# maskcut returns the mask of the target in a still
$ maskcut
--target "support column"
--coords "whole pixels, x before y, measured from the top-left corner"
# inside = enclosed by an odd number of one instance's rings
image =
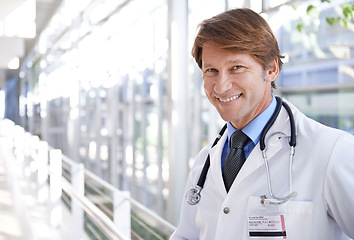
[[[51,208],[50,219],[51,225],[54,227],[59,227],[62,221],[62,211],[60,201],[61,196],[62,192],[61,178],[62,176],[62,153],[60,149],[52,149],[49,153],[50,158],[49,159],[49,163],[50,181],[49,186],[50,184],[50,192]]]
[[[110,88],[107,94],[108,98],[108,132],[110,136],[110,140],[109,142],[110,146],[109,159],[109,180],[112,185],[118,188],[120,187],[119,182],[118,174],[117,168],[118,170],[118,161],[117,157],[118,149],[118,143],[119,143],[117,134],[119,114],[119,92],[118,83],[116,85]]]
[[[118,229],[122,234],[126,236],[130,236],[131,232],[131,205],[129,200],[130,196],[130,192],[126,191],[115,191],[111,194],[113,194],[113,220]]]
[[[188,118],[187,104],[188,100],[188,56],[187,42],[188,20],[188,0],[169,0],[169,51],[169,83],[168,87],[169,101],[169,151],[169,161],[170,177],[169,181],[170,187],[168,206],[168,220],[174,224],[178,222],[181,204],[184,193],[184,188],[188,173],[188,138],[188,126],[187,122]]]

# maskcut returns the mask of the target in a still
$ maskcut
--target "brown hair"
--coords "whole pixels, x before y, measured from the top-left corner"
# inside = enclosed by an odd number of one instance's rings
[[[278,43],[269,25],[261,16],[250,9],[244,8],[239,8],[226,11],[209,19],[203,21],[199,26],[199,30],[194,42],[192,50],[192,55],[195,59],[199,67],[202,68],[202,53],[203,45],[207,42],[221,48],[239,52],[246,52],[252,55],[262,66],[265,71],[268,66],[276,57],[278,60],[279,71],[281,70],[283,62],[281,60],[282,56],[280,54]],[[275,82],[272,82],[272,87],[276,88]]]

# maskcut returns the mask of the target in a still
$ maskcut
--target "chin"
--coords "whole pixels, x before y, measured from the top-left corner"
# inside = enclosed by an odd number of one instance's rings
[[[232,116],[228,114],[220,114],[220,111],[219,114],[224,121],[228,122],[237,121],[238,118],[236,116],[232,115]]]

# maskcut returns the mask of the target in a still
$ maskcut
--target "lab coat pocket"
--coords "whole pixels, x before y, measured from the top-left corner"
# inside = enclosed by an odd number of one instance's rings
[[[280,205],[267,205],[261,204],[261,200],[260,197],[254,197],[250,196],[248,201],[246,225],[248,226],[247,233],[248,238],[253,240],[268,239],[283,239],[296,240],[300,239],[305,240],[312,238],[313,207],[313,203],[308,201],[288,201],[287,203]]]

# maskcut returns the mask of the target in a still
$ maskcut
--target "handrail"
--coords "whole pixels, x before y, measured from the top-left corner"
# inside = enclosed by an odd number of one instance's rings
[[[61,151],[50,146],[46,142],[46,147],[39,148],[38,144],[27,145],[31,143],[24,141],[25,133],[30,135],[21,127],[13,123],[7,134],[15,141],[15,137],[18,144],[14,144],[14,152],[23,151],[28,151],[29,146],[34,152],[30,152],[33,159],[33,161],[43,161],[38,159],[46,158],[47,160],[43,162],[48,164],[48,160],[54,158],[51,153],[56,151],[60,152],[61,163],[58,165],[61,170],[60,172],[54,172],[56,175],[50,178],[54,180],[58,177],[62,185],[60,189],[55,188],[56,193],[60,194],[62,188],[71,198],[76,200],[78,207],[81,207],[92,219],[102,231],[115,239],[128,239],[128,235],[125,231],[125,223],[130,224],[123,219],[123,225],[120,225],[123,218],[120,217],[116,214],[124,214],[120,216],[127,216],[133,218],[135,217],[130,215],[130,209],[134,208],[137,212],[154,220],[154,224],[159,228],[172,232],[176,229],[173,225],[131,197],[129,193],[120,190],[116,187],[109,183],[90,171],[84,168],[83,164],[74,161],[61,153]],[[84,184],[87,177],[108,190],[114,194],[113,201],[113,205],[119,207],[112,210],[113,220],[91,201],[89,197],[84,194]],[[152,227],[142,226],[154,236],[155,231]],[[63,163],[73,169],[73,173],[69,168],[62,172]],[[123,206],[114,201],[125,202],[128,206]],[[18,130],[16,135],[15,129],[11,128],[16,126]],[[0,121],[0,127],[3,128],[3,122]],[[66,170],[69,170],[70,176],[66,174]],[[49,171],[49,175],[55,174],[53,172]],[[123,227],[121,228],[117,227],[117,224]],[[129,227],[131,232],[134,230]],[[122,236],[123,232],[126,236]],[[28,140],[28,136],[25,138]],[[53,161],[54,163],[59,161]]]
[[[111,237],[114,237],[111,239],[117,239],[127,240],[130,239],[126,237],[120,232],[119,232],[113,222],[103,213],[88,199],[85,196],[77,194],[73,188],[72,188],[70,183],[63,177],[61,179],[63,189],[73,197],[74,197],[88,215],[92,217],[97,225],[107,234]]]
[[[147,214],[166,227],[169,231],[173,232],[176,228],[176,227],[161,217],[151,210],[147,208],[143,205],[134,199],[130,197],[125,197],[123,198],[127,200],[141,211],[145,212]],[[89,170],[85,168],[84,171],[85,175],[89,177],[96,182],[109,190],[113,192],[120,191],[120,190],[90,171]],[[73,166],[77,163],[72,160],[68,157],[64,155],[63,156],[63,161]]]
[[[153,235],[156,239],[161,240],[163,240],[163,238],[159,236],[156,232],[151,229],[142,221],[136,217],[134,216],[132,216],[133,219],[146,229],[147,229],[148,232]]]
[[[132,198],[130,198],[131,205],[132,204],[136,206],[136,207],[150,215],[167,227],[169,230],[173,232],[176,228],[175,226],[168,222],[164,219],[158,215],[154,212],[147,208],[143,205],[134,199]]]
[[[158,215],[154,212],[147,208],[143,205],[134,199],[130,197],[125,197],[125,199],[130,201],[130,203],[137,207],[139,210],[143,211],[149,215],[154,218],[159,222],[160,222],[167,227],[170,231],[174,231],[176,228],[176,227]],[[103,180],[89,170],[85,169],[84,171],[86,175],[93,179],[99,183],[103,186],[107,188],[112,191],[119,191],[118,189],[109,183]]]

